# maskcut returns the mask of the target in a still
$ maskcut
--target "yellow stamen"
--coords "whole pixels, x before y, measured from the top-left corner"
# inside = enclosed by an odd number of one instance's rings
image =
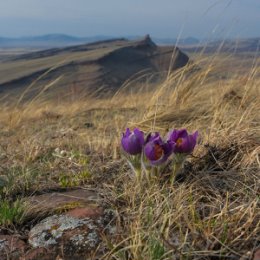
[[[181,146],[183,141],[182,138],[178,138],[176,142],[176,144],[178,147]]]

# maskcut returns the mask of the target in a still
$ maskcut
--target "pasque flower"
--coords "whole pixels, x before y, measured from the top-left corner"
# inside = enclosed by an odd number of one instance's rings
[[[137,128],[136,127],[132,133],[129,128],[127,128],[125,133],[123,133],[123,138],[122,136],[121,143],[123,148],[128,154],[133,155],[141,154],[142,152],[143,146],[145,141],[144,140],[144,133]]]
[[[163,141],[159,134],[157,132],[153,134],[149,134],[146,139],[146,143],[144,147],[144,153],[146,157],[150,162],[153,165],[159,165],[165,162],[171,154],[173,150],[173,142],[169,140],[167,142]]]
[[[181,129],[179,130],[175,129],[169,133],[168,136],[168,141],[170,141],[174,143],[173,152],[176,153],[180,153],[189,154],[193,151],[197,141],[198,135],[198,131],[196,131],[192,134],[188,134],[187,130],[185,129]]]

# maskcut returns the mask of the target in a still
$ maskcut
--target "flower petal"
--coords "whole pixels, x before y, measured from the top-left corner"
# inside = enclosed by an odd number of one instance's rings
[[[125,133],[124,133],[122,138],[121,140],[121,144],[124,150],[128,153],[132,155],[140,154],[142,151],[142,150],[144,143],[144,133],[138,129],[136,128],[132,133],[129,128],[127,128]]]

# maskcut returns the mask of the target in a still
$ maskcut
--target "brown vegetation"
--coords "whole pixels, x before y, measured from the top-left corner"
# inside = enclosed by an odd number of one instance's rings
[[[71,101],[63,102],[59,100],[41,102],[37,98],[23,105],[1,106],[0,155],[0,174],[7,176],[6,185],[2,194],[3,199],[11,201],[38,193],[47,193],[54,190],[91,187],[103,197],[105,203],[117,213],[117,235],[106,238],[106,249],[104,255],[98,259],[142,260],[159,259],[250,259],[259,245],[260,224],[259,177],[260,129],[259,66],[256,60],[251,68],[243,67],[243,74],[236,72],[236,68],[241,70],[236,62],[231,72],[223,70],[226,61],[217,54],[213,57],[197,56],[193,63],[174,73],[169,73],[167,79],[156,87],[149,87],[148,82],[135,86],[127,84],[109,99],[85,98],[74,97]],[[140,127],[147,131],[159,130],[166,133],[169,128],[186,127],[190,130],[199,129],[200,141],[182,174],[173,186],[163,179],[151,185],[144,183],[135,183],[131,176],[131,172],[120,152],[120,140],[122,131],[127,127]],[[32,219],[27,215],[17,223],[8,224],[5,233],[15,230],[26,237]]]

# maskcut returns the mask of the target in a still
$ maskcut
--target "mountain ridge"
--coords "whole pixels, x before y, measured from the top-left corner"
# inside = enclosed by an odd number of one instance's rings
[[[31,36],[25,36],[16,38],[4,37],[0,37],[0,48],[6,49],[23,48],[33,48],[37,50],[42,50],[56,48],[70,47],[87,44],[94,44],[97,42],[106,41],[110,41],[114,39],[123,39],[127,40],[135,41],[141,38],[140,36],[133,36],[129,35],[124,37],[115,37],[103,35],[92,36],[88,37],[80,37],[63,34],[45,34],[47,35]],[[220,40],[220,39],[211,40],[205,39],[204,40],[193,37],[179,38],[180,39],[172,38],[167,38],[153,37],[153,41],[158,45],[177,45],[186,51],[190,51],[194,52],[197,51],[214,52],[219,50],[225,52],[255,52],[259,50],[260,37],[251,38],[231,39]]]
[[[54,89],[51,93],[57,92],[65,96],[73,85],[79,93],[96,92],[97,88],[102,88],[102,93],[112,93],[118,90],[125,82],[136,75],[142,75],[143,80],[148,77],[157,80],[170,69],[175,70],[186,65],[189,61],[189,57],[174,46],[157,46],[147,34],[145,37],[136,41],[131,41],[121,38],[122,39],[107,40],[89,44],[85,44],[71,47],[56,48],[8,57],[0,62],[0,91],[2,95],[17,91],[21,93],[34,82],[37,81],[37,88],[43,88],[51,82],[55,82],[58,78],[62,77],[62,80],[55,85]],[[171,63],[173,56],[175,60]],[[32,89],[35,95],[35,88]]]
[[[59,47],[73,45],[73,44],[88,43],[106,40],[117,38],[126,38],[130,40],[136,40],[142,37],[138,36],[127,35],[123,37],[118,37],[102,35],[99,35],[87,37],[81,37],[73,36],[65,34],[48,34],[44,35],[34,36],[10,37],[0,37],[0,47],[4,48],[11,47],[38,47],[42,48],[47,47]],[[170,44],[170,45],[178,43],[179,44],[197,44],[201,41],[194,37],[188,37],[179,39],[173,38],[167,38],[153,37],[153,41],[157,44]]]

